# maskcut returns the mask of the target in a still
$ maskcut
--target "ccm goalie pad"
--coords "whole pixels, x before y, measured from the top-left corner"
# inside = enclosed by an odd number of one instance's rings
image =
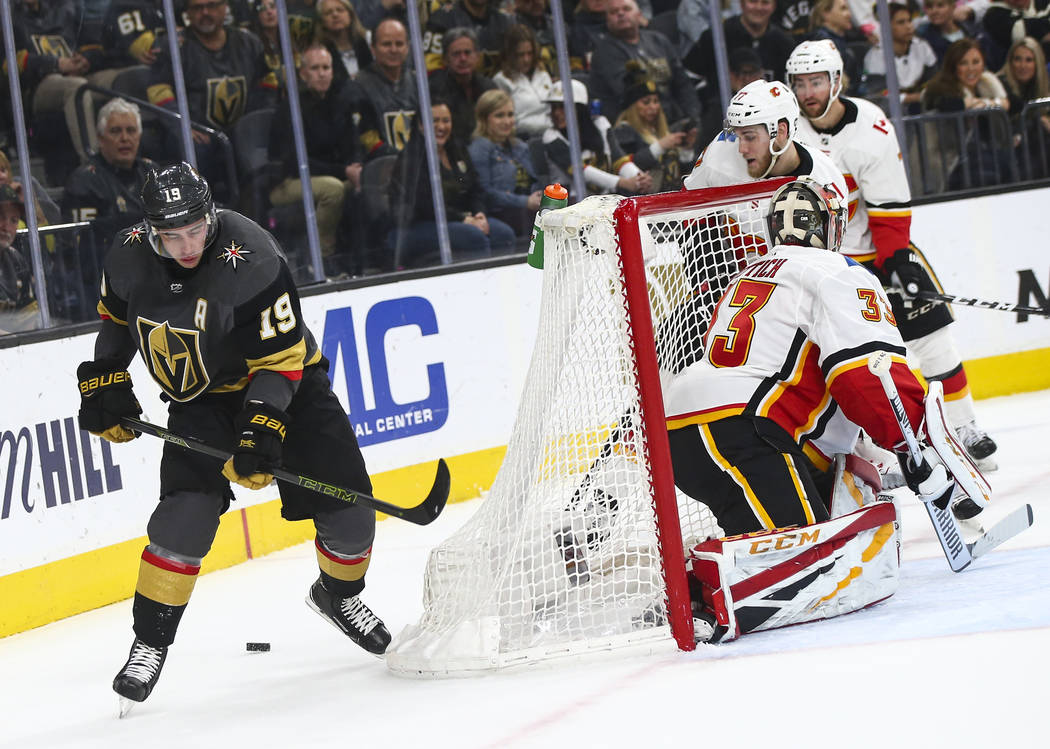
[[[892,596],[898,587],[899,565],[899,533],[894,503],[878,501],[853,512],[822,523],[788,529],[706,540],[694,547],[689,559],[694,616],[714,622],[707,642],[727,641],[747,633],[834,617],[861,609]],[[703,638],[703,626],[698,626],[698,637]]]

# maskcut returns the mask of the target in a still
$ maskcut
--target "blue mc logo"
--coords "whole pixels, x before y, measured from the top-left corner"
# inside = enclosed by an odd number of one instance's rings
[[[393,400],[385,342],[388,331],[414,325],[424,337],[437,334],[438,328],[435,312],[429,301],[421,297],[407,297],[379,302],[368,310],[365,320],[365,347],[367,362],[360,361],[351,307],[329,310],[326,314],[321,350],[334,369],[338,354],[342,353],[343,371],[350,409],[349,417],[361,446],[394,440],[438,430],[447,421],[449,404],[444,365],[438,362],[428,364],[417,373],[398,371],[400,377],[425,377],[429,387],[428,395],[419,401],[399,404]],[[372,388],[374,407],[369,409],[365,400],[362,366],[368,366]],[[336,372],[330,370],[329,374],[335,383]]]

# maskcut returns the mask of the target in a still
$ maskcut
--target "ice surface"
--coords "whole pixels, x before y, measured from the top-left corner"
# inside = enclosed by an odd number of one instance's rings
[[[966,746],[1046,746],[1045,710],[1050,669],[1050,391],[978,402],[980,421],[999,443],[999,471],[989,475],[996,495],[986,525],[1024,501],[1035,508],[1035,526],[958,575],[949,571],[923,509],[913,500],[902,501],[903,563],[900,591],[886,603],[840,619],[754,635],[687,654],[673,651],[643,657],[615,655],[594,662],[543,666],[468,680],[414,681],[396,677],[306,607],[302,600],[316,574],[314,551],[309,543],[201,578],[152,698],[120,721],[110,682],[132,643],[130,600],[0,640],[0,748],[45,749],[52,747],[430,747],[651,747],[732,746],[941,747],[956,739]],[[380,523],[365,598],[395,633],[421,612],[422,574],[428,549],[460,526],[478,504],[453,505],[431,526],[422,528],[390,520]],[[271,642],[270,653],[246,653],[247,641]]]

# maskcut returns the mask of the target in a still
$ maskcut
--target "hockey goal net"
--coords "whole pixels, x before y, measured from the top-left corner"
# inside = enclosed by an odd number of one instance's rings
[[[695,647],[683,552],[704,538],[722,535],[707,509],[675,491],[664,421],[661,380],[700,358],[707,321],[729,279],[749,257],[765,251],[765,206],[780,181],[631,198],[596,196],[544,216],[544,281],[536,343],[508,450],[492,489],[467,524],[431,552],[425,574],[423,617],[400,633],[385,655],[388,666],[396,672],[421,676],[460,675],[634,645]]]

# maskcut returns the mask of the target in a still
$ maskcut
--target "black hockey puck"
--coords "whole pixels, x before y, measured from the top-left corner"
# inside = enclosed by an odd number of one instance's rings
[[[271,648],[270,642],[246,642],[246,650],[249,652],[269,652]]]

